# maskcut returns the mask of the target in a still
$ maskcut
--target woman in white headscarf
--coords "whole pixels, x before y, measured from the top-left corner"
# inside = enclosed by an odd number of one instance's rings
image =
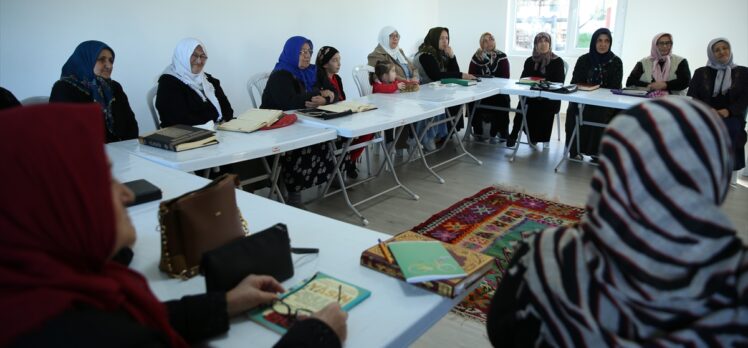
[[[398,79],[405,80],[418,80],[418,73],[411,61],[407,57],[404,52],[399,46],[400,35],[394,27],[390,26],[386,26],[380,30],[377,47],[368,56],[368,65],[375,67],[378,61],[383,61],[395,66]]]
[[[736,233],[736,228],[720,208],[727,196],[734,157],[726,127],[713,110],[701,102],[677,96],[669,96],[645,102],[618,114],[606,129],[601,141],[599,165],[592,179],[586,214],[577,225],[547,229],[531,237],[520,246],[493,298],[487,324],[488,336],[493,344],[502,346],[607,347],[665,347],[746,346],[748,338],[748,250]]]
[[[171,64],[165,69],[158,82],[156,106],[160,116],[161,128],[178,124],[193,125],[200,125],[210,122],[224,122],[233,118],[233,110],[218,80],[203,71],[208,58],[208,54],[204,44],[195,38],[187,38],[180,41],[175,48]]]
[[[725,38],[716,38],[710,42],[707,48],[708,64],[696,70],[690,84],[688,95],[709,104],[721,117],[729,132],[736,158],[733,170],[737,171],[745,167],[746,121],[746,112],[748,108],[748,68],[734,64],[730,41]]]

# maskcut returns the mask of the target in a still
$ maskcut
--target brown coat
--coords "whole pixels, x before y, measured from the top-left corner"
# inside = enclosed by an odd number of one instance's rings
[[[385,61],[395,66],[398,79],[406,80],[405,72],[403,68],[388,54],[379,43],[376,48],[368,56],[368,65],[374,67],[378,61]],[[418,76],[417,69],[404,53],[401,48],[398,48],[405,59],[410,70],[412,75]]]

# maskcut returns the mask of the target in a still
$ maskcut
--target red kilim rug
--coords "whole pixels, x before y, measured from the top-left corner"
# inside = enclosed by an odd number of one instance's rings
[[[412,231],[449,243],[458,245],[496,257],[495,264],[476,289],[472,292],[459,304],[452,311],[466,318],[485,323],[491,299],[518,242],[545,228],[572,224],[578,222],[584,213],[584,209],[543,199],[526,194],[512,191],[498,187],[489,187],[469,197],[436,214],[423,223],[413,228]]]

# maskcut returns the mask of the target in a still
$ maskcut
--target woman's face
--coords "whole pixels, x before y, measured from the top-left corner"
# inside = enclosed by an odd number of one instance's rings
[[[602,54],[603,54],[607,53],[610,49],[611,42],[610,37],[606,34],[600,34],[597,39],[596,44],[596,49],[597,53]]]
[[[446,31],[442,31],[439,38],[439,45],[438,49],[441,50],[445,50],[449,45],[449,35],[447,31],[445,30]]]
[[[108,49],[102,49],[97,58],[93,71],[95,75],[106,79],[110,79],[113,68],[113,63],[114,57],[112,52]]]
[[[717,60],[721,63],[724,64],[728,63],[731,55],[730,47],[726,42],[720,41],[712,46],[712,52]]]
[[[658,51],[662,56],[669,55],[671,51],[673,43],[671,36],[667,35],[663,35],[657,40],[656,44]]]
[[[310,46],[308,43],[304,43],[299,54],[299,68],[301,69],[305,69],[309,66],[311,61],[312,51]]]
[[[535,45],[538,52],[542,54],[548,53],[550,50],[550,44],[546,37],[541,37]]]
[[[204,51],[202,47],[198,45],[195,49],[190,57],[190,61],[191,71],[194,74],[198,74],[202,72],[208,58]]]
[[[115,221],[116,235],[114,249],[111,255],[114,255],[123,248],[133,246],[136,240],[136,232],[126,209],[126,204],[130,203],[134,198],[133,192],[126,186],[120,183],[119,181],[112,177],[111,182],[111,190]]]
[[[496,44],[493,35],[488,34],[484,39],[482,43],[482,49],[486,51],[491,51],[495,50]]]
[[[398,47],[400,37],[398,32],[396,31],[389,35],[389,43],[390,49],[394,49]]]
[[[330,60],[330,61],[323,66],[328,74],[335,74],[339,72],[341,65],[341,58],[340,53],[336,53]]]

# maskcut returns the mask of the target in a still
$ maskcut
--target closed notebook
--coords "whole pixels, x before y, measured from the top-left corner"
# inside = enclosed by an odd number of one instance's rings
[[[276,301],[270,305],[257,308],[249,312],[250,319],[280,334],[285,333],[295,320],[296,316],[302,317],[310,315],[320,310],[332,302],[338,302],[342,310],[348,312],[371,295],[370,291],[345,281],[336,278],[318,271],[316,274],[290,289],[280,297],[280,301]]]
[[[592,91],[600,88],[600,85],[598,84],[582,83],[576,83],[578,90],[583,91]]]
[[[462,277],[466,276],[466,274],[457,261],[447,251],[440,241],[402,241],[400,242],[392,242],[387,244],[408,283],[416,283]]]
[[[444,84],[455,84],[463,86],[467,86],[476,85],[478,81],[472,80],[453,78],[443,78],[445,79],[441,79],[441,83]]]
[[[129,202],[127,205],[128,207],[152,201],[159,200],[162,198],[162,194],[161,190],[150,182],[144,179],[134,180],[135,181],[124,182],[123,185],[127,186],[133,193],[134,197],[133,201]]]
[[[340,113],[348,111],[355,112],[362,112],[376,109],[376,105],[370,104],[360,103],[352,101],[343,101],[338,103],[323,105],[316,108],[318,109],[336,113]]]
[[[176,125],[174,126],[166,127],[138,138],[139,142],[143,144],[168,150],[175,151],[181,151],[210,145],[219,144],[214,131],[208,130],[186,125]]]
[[[545,80],[545,78],[541,77],[534,77],[530,76],[528,77],[524,77],[519,80],[518,80],[517,84],[520,84],[533,85],[540,82]]]
[[[453,298],[463,293],[479,280],[488,272],[495,259],[490,256],[456,245],[440,242],[460,265],[467,275],[463,277],[415,283],[414,285],[447,297]],[[397,262],[390,263],[377,243],[362,252],[360,262],[363,266],[399,279],[405,279]],[[401,241],[437,241],[433,239],[410,231],[406,231],[386,240],[385,244]]]
[[[261,128],[269,126],[276,122],[283,116],[283,112],[281,110],[261,109],[249,109],[235,118],[218,126],[218,129],[227,131],[246,132],[253,132]]]

